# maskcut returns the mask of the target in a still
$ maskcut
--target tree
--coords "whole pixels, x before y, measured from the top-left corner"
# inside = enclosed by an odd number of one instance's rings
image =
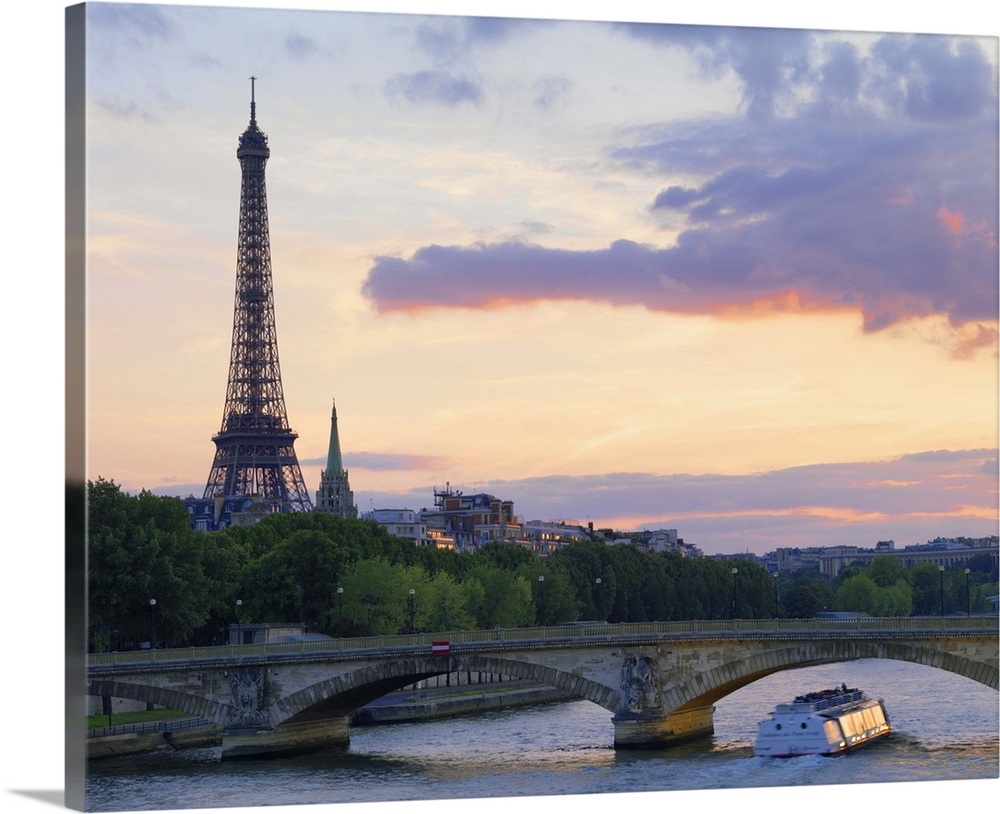
[[[531,587],[524,577],[502,569],[491,562],[483,560],[473,567],[462,584],[468,598],[468,609],[473,614],[477,627],[481,629],[524,627],[534,623],[534,610]]]
[[[245,568],[241,588],[241,596],[247,616],[259,621],[315,623],[328,629],[331,599],[349,563],[349,552],[346,546],[334,542],[327,533],[316,530],[299,529],[279,543],[267,553]]]
[[[837,591],[837,605],[840,610],[864,613],[875,616],[881,615],[885,600],[878,587],[873,581],[863,574],[858,574],[843,581]]]
[[[536,559],[531,552],[519,545],[496,541],[491,541],[480,547],[473,556],[477,559],[483,559],[504,570],[513,571],[530,563]]]
[[[940,576],[937,566],[930,563],[919,563],[906,570],[906,581],[911,585],[913,593],[913,613],[918,616],[937,615],[940,609]]]
[[[638,551],[634,545],[616,545],[608,548],[609,561],[607,568],[609,580],[614,586],[613,601],[608,614],[608,622],[640,622],[651,621],[648,616],[643,594],[643,585],[645,570],[645,555]]]
[[[470,592],[446,572],[437,574],[425,584],[421,597],[418,616],[418,627],[423,630],[434,631],[444,631],[474,629],[475,619],[469,609]]]
[[[526,564],[517,569],[517,573],[530,585],[534,607],[534,623],[540,625],[554,625],[574,621],[578,618],[578,606],[572,584],[563,568],[556,563],[551,564],[540,558],[532,557]]]
[[[606,568],[607,558],[607,545],[589,540],[583,540],[556,550],[549,558],[550,563],[560,563],[572,585],[577,600],[580,604],[582,618],[595,620],[605,619],[611,603]]]
[[[134,496],[123,492],[115,482],[100,478],[87,484],[88,538],[88,622],[92,648],[98,649],[151,640],[154,619],[158,644],[186,643],[208,621],[213,597],[219,594],[221,586],[205,572],[205,548],[190,527],[190,517],[178,498],[156,496],[145,490]],[[156,599],[155,608],[151,610],[150,599]]]
[[[876,555],[868,566],[862,572],[880,588],[888,588],[895,585],[903,576],[904,567],[899,557],[892,555]]]
[[[426,589],[427,577],[423,569],[391,563],[382,556],[358,561],[347,570],[342,579],[343,595],[343,611],[345,627],[358,635],[390,635],[405,632],[409,626],[410,599],[409,590],[414,589],[413,609],[422,613],[428,598]],[[331,605],[327,620],[328,624],[335,624],[339,606],[335,607]]]
[[[783,593],[782,602],[788,617],[798,619],[815,617],[824,607],[820,596],[813,583],[801,583],[789,586]]]
[[[909,616],[912,610],[913,596],[912,589],[905,579],[901,578],[892,585],[882,589],[885,601],[883,614],[887,616]]]

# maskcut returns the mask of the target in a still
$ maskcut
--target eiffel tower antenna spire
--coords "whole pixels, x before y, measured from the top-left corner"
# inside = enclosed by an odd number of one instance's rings
[[[280,372],[275,323],[265,179],[265,166],[270,154],[266,136],[256,123],[255,77],[251,77],[251,121],[239,139],[236,153],[242,172],[236,287],[231,352],[226,399],[220,432],[213,436],[216,452],[203,498],[258,495],[284,511],[312,510],[293,445],[297,435],[289,428]]]

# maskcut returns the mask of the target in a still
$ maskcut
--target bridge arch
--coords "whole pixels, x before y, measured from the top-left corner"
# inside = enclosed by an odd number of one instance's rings
[[[770,651],[764,651],[701,673],[665,692],[664,703],[671,711],[678,712],[706,707],[737,690],[773,673],[796,668],[864,659],[884,659],[904,661],[944,670],[971,679],[994,689],[998,688],[998,671],[995,667],[935,648],[917,643],[877,641],[850,641],[839,640],[828,642],[810,642]]]
[[[466,665],[462,669],[494,673],[532,681],[555,688],[574,696],[594,703],[613,713],[617,710],[620,698],[619,692],[602,684],[586,678],[576,673],[544,666],[531,662],[487,656],[472,656],[459,656],[459,661]]]
[[[614,713],[617,706],[619,694],[610,688],[573,673],[521,660],[457,654],[446,658],[439,656],[401,658],[362,668],[317,682],[275,702],[272,712],[272,723],[298,723],[346,716],[383,695],[424,679],[455,672],[484,672],[533,681],[595,703]]]
[[[111,679],[88,682],[87,694],[95,696],[108,696],[155,704],[173,710],[181,711],[215,723],[222,724],[229,706],[202,697],[167,688]]]

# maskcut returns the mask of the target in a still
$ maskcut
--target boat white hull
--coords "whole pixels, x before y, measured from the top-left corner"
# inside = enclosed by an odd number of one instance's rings
[[[770,718],[761,723],[754,751],[756,756],[781,758],[814,755],[833,756],[857,749],[889,734],[891,729],[881,701],[866,699],[841,706],[826,706],[822,704],[798,703],[779,705]]]

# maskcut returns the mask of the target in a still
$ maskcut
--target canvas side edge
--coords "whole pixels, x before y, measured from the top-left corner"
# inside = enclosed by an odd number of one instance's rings
[[[85,405],[85,318],[86,272],[85,244],[86,164],[86,5],[76,4],[65,9],[65,389],[65,764],[65,806],[85,811],[86,748],[85,743],[86,690],[85,684],[86,628]]]

